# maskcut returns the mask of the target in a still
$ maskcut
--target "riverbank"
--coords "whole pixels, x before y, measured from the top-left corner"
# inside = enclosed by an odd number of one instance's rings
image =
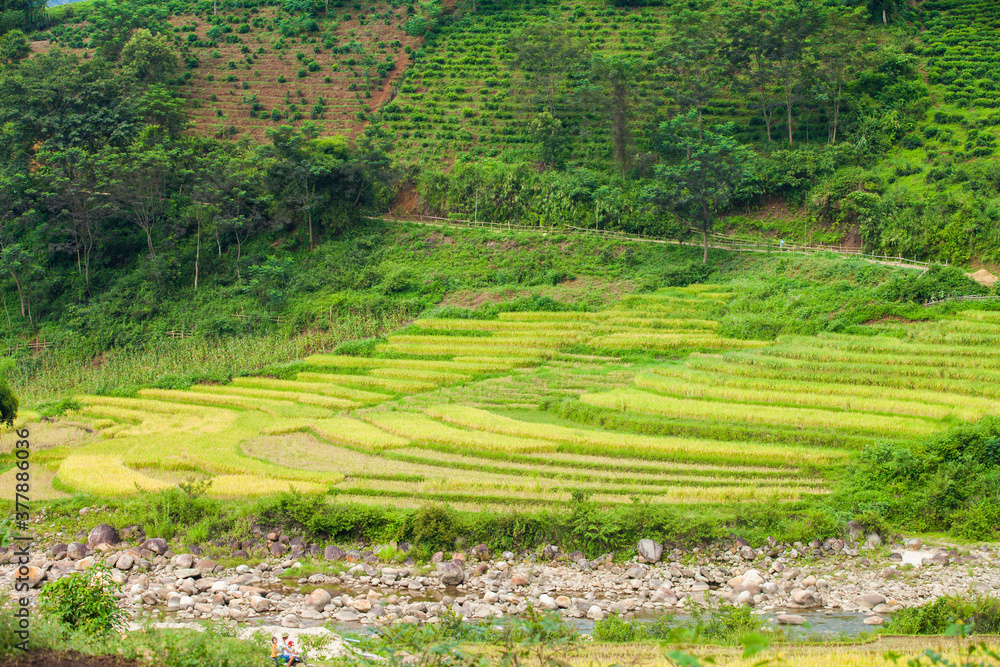
[[[222,562],[201,557],[198,546],[177,554],[164,539],[123,542],[111,526],[99,525],[89,533],[87,542],[57,543],[34,555],[29,568],[33,595],[48,581],[98,565],[108,567],[115,583],[121,586],[120,601],[137,621],[152,616],[181,622],[212,619],[295,628],[330,623],[347,629],[403,622],[432,624],[450,612],[475,621],[521,615],[530,607],[560,612],[566,618],[599,621],[613,614],[626,619],[682,612],[696,605],[707,609],[717,602],[750,606],[782,625],[800,625],[816,615],[858,614],[862,625],[877,626],[899,609],[923,604],[945,595],[1000,596],[1000,558],[995,544],[959,551],[911,539],[907,544],[881,545],[878,536],[868,536],[863,543],[834,540],[810,543],[750,545],[739,539],[706,548],[667,551],[651,540],[642,540],[633,559],[617,562],[609,555],[589,560],[578,552],[565,554],[552,544],[537,553],[492,553],[482,544],[464,553],[437,553],[425,564],[406,557],[406,545],[368,550],[296,543],[283,555]],[[8,554],[0,558],[0,586],[12,583],[14,568]],[[295,539],[273,533],[264,537],[280,553]]]

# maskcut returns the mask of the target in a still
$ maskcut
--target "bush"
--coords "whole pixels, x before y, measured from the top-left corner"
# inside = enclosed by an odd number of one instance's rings
[[[0,423],[6,424],[8,427],[12,427],[19,408],[19,401],[10,386],[7,379],[5,369],[0,369]]]
[[[983,596],[967,598],[952,596],[943,596],[929,603],[915,607],[905,608],[893,614],[884,627],[884,631],[892,634],[915,635],[935,635],[944,634],[953,623],[960,622],[966,625],[972,625],[972,631],[981,634],[1000,634],[1000,599]]]
[[[863,449],[856,464],[848,473],[830,499],[834,509],[860,517],[875,515],[882,517],[888,527],[903,527],[911,531],[947,531],[967,539],[992,539],[1000,530],[1000,417],[987,417],[974,424],[962,424],[920,446],[902,447],[885,443],[877,443]]]
[[[119,608],[114,594],[118,587],[110,580],[110,572],[102,566],[96,565],[90,569],[69,575],[47,584],[39,595],[39,609],[46,616],[76,631],[91,635],[97,635],[124,629],[128,616],[125,610]]]
[[[438,504],[428,504],[417,511],[412,518],[412,527],[410,532],[414,541],[422,548],[429,551],[443,550],[452,548],[458,534],[456,517],[449,507]]]

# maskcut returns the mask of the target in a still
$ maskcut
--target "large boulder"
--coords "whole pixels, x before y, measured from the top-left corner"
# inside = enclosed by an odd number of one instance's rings
[[[95,548],[101,545],[108,545],[113,546],[119,543],[119,537],[115,528],[108,524],[99,524],[91,530],[88,536],[88,544]]]
[[[332,561],[338,561],[344,558],[344,552],[338,547],[334,545],[328,545],[324,551],[324,556],[325,560]]]
[[[437,564],[437,570],[442,583],[446,585],[459,585],[464,581],[465,577],[464,571],[457,563],[450,561]]]
[[[190,554],[178,554],[173,557],[170,562],[175,568],[184,569],[192,568],[194,563],[194,557]]]
[[[545,610],[551,611],[555,610],[559,608],[558,602],[547,594],[542,594],[538,600],[538,606]]]
[[[168,545],[165,539],[161,538],[150,538],[143,543],[143,548],[147,549],[158,555],[162,555],[168,550]]]
[[[806,623],[807,619],[801,615],[789,614],[778,614],[777,619],[778,623],[784,625],[802,625]]]
[[[27,572],[20,571],[17,576],[24,579],[30,588],[34,588],[38,586],[46,576],[46,572],[40,568],[33,566],[26,566]]]
[[[815,595],[809,591],[801,590],[796,590],[791,593],[789,601],[791,606],[806,608],[818,607],[822,605],[822,601]]]
[[[886,601],[885,597],[876,593],[871,594],[865,594],[856,598],[855,603],[859,607],[865,609],[872,609],[876,606],[885,603]]]
[[[79,560],[87,556],[87,548],[85,544],[78,542],[72,542],[67,545],[66,554],[66,558],[73,560]]]
[[[331,595],[325,590],[321,588],[318,588],[307,595],[306,600],[302,603],[305,607],[320,611],[331,601]]]
[[[649,563],[657,563],[661,559],[664,547],[653,540],[649,539],[641,539],[637,546],[637,551],[639,555]]]

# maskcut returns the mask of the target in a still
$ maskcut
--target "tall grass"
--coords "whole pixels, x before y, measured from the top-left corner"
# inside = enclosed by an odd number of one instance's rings
[[[96,358],[83,358],[54,351],[20,359],[8,374],[12,387],[26,407],[60,396],[78,393],[101,394],[128,394],[136,387],[167,380],[184,386],[202,380],[227,381],[234,376],[259,372],[269,367],[330,349],[346,341],[377,336],[400,326],[409,318],[403,312],[384,315],[360,315],[339,320],[325,331],[312,331],[292,336],[277,334],[253,337],[170,339],[153,339],[141,349],[121,348],[111,350]]]
[[[914,416],[940,420],[952,416],[969,421],[983,417],[985,405],[979,410],[915,401],[908,401],[876,395],[869,397],[834,392],[814,391],[790,381],[779,387],[766,384],[734,381],[716,382],[711,378],[699,378],[700,382],[689,376],[667,377],[654,374],[641,374],[634,380],[637,387],[662,393],[687,398],[709,398],[729,401],[825,408]]]
[[[439,405],[428,409],[428,415],[464,427],[519,437],[538,438],[563,443],[614,451],[617,457],[642,458],[655,452],[659,458],[676,456],[680,460],[701,460],[707,462],[731,463],[735,459],[747,463],[769,463],[788,466],[804,464],[826,464],[843,457],[843,451],[832,448],[826,449],[730,441],[716,441],[694,438],[672,438],[571,428],[556,425],[521,421],[474,408],[454,405]]]
[[[607,392],[585,394],[580,397],[583,402],[594,406],[653,415],[764,424],[779,424],[800,427],[811,427],[869,433],[874,435],[903,436],[926,436],[941,430],[939,425],[919,419],[862,412],[844,411],[734,403],[669,397],[631,389],[618,389]]]
[[[424,414],[408,412],[380,412],[366,415],[368,421],[384,430],[419,443],[432,443],[450,445],[464,448],[518,452],[554,451],[557,447],[555,442],[534,438],[517,437],[487,432],[466,430],[449,426],[435,420]]]

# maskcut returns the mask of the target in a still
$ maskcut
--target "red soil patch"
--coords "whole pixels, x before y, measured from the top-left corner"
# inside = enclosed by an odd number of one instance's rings
[[[410,61],[404,47],[419,48],[424,38],[410,36],[401,29],[407,18],[405,7],[393,9],[389,3],[374,4],[378,18],[369,13],[361,26],[355,10],[331,9],[330,18],[317,18],[321,30],[284,39],[285,48],[276,51],[273,44],[282,38],[277,26],[276,10],[270,7],[226,23],[241,40],[239,44],[218,43],[216,47],[194,47],[178,53],[183,64],[184,57],[195,56],[199,62],[198,68],[186,69],[182,63],[178,73],[191,73],[179,91],[188,101],[193,133],[236,140],[244,136],[265,143],[267,129],[285,125],[300,127],[307,122],[315,123],[321,135],[357,136],[369,123],[367,116],[395,97],[399,82]],[[194,32],[201,41],[208,41],[207,32],[213,26],[200,15],[173,15],[168,21],[176,28],[196,26],[167,36],[185,39]],[[32,53],[43,54],[57,47],[66,52],[81,55],[94,49],[74,49],[45,40],[32,42]],[[261,18],[266,25],[238,35],[237,26]],[[377,75],[377,65],[388,59],[395,65],[383,79]],[[297,52],[319,64],[319,71],[310,71],[296,56]],[[309,118],[320,97],[324,102],[323,118]],[[335,53],[336,47],[357,44],[361,52]],[[334,49],[324,47],[323,36],[336,36]],[[290,117],[272,120],[270,114],[275,109]],[[236,9],[219,15],[241,17],[243,10]],[[344,10],[354,15],[351,21],[342,21]],[[252,104],[263,105],[252,117]],[[307,75],[300,78],[297,73],[305,67]],[[336,18],[336,30],[327,29]],[[383,18],[391,11],[389,26]],[[367,119],[357,118],[362,111]],[[302,117],[294,120],[296,110]]]
[[[261,19],[272,28],[252,28],[251,32],[240,35],[241,44],[220,43],[214,48],[190,48],[201,63],[180,91],[192,102],[191,115],[196,133],[209,136],[238,138],[245,135],[263,143],[267,129],[283,125],[301,126],[310,120],[310,112],[322,96],[325,108],[323,117],[314,120],[322,135],[340,134],[355,137],[368,125],[368,120],[359,120],[358,114],[373,112],[394,97],[398,82],[410,61],[404,47],[418,48],[423,39],[407,35],[400,27],[406,19],[405,11],[383,4],[375,8],[380,15],[393,10],[389,25],[369,15],[364,26],[356,19],[338,22],[335,30],[327,31],[328,20],[320,18],[320,32],[304,36],[317,39],[316,43],[302,43],[300,36],[285,39],[286,48],[274,50],[274,43],[282,37],[275,29],[275,10],[267,7],[250,16],[250,21]],[[194,34],[207,41],[207,32],[212,26],[200,17],[181,15],[169,19],[177,27],[197,23]],[[334,34],[337,47],[357,43],[364,52],[341,54],[323,46],[323,34]],[[320,67],[300,78],[297,73],[306,66],[296,56],[297,52],[316,62]],[[396,65],[384,79],[378,79],[376,64],[386,62],[388,57]],[[277,121],[270,119],[270,113],[275,109],[291,116]],[[252,118],[251,113],[254,102],[263,106]],[[230,127],[236,127],[236,135],[227,134]],[[293,120],[295,110],[301,114],[300,120]],[[242,53],[245,46],[251,53]]]

